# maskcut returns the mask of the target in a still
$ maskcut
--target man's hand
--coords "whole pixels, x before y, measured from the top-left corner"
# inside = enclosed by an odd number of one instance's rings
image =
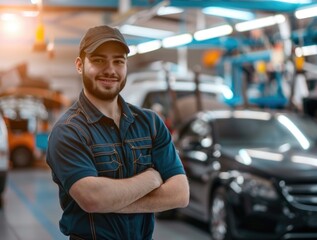
[[[149,172],[151,175],[149,180],[151,179],[155,181],[157,181],[157,187],[161,186],[163,182],[162,178],[161,177],[160,173],[153,168],[149,168],[145,170],[145,172]]]
[[[140,213],[159,212],[168,210],[176,208],[183,208],[187,206],[189,202],[189,187],[186,175],[180,174],[172,177],[168,179],[159,187],[155,189],[143,197],[134,202],[128,206],[117,211],[117,213]]]

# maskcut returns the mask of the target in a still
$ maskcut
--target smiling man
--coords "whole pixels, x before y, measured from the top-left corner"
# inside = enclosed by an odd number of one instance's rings
[[[51,169],[54,182],[58,185],[60,201],[63,212],[60,222],[60,230],[71,239],[118,240],[151,240],[154,228],[154,213],[171,209],[186,207],[189,200],[189,188],[183,166],[176,151],[169,131],[159,116],[154,111],[139,108],[128,103],[120,96],[120,92],[125,86],[127,74],[127,56],[129,49],[124,38],[118,29],[107,26],[98,26],[89,29],[83,37],[80,44],[79,55],[76,60],[77,71],[82,76],[83,84],[83,90],[75,103],[55,124],[50,135],[47,153],[47,162]]]

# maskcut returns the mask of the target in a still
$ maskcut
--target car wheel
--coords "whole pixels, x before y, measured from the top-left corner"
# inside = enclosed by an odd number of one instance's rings
[[[28,148],[24,147],[16,147],[11,153],[11,160],[14,168],[22,168],[27,167],[31,165],[33,161],[33,155],[31,151]]]
[[[227,240],[231,239],[230,225],[228,220],[229,220],[227,196],[225,188],[221,187],[218,187],[213,194],[210,207],[210,214],[209,229],[213,240]]]

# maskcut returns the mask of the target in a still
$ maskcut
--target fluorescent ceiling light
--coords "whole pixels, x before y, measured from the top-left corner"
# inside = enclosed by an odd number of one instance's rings
[[[231,34],[233,30],[233,28],[229,25],[224,25],[216,27],[215,27],[198,31],[195,34],[194,32],[194,36],[195,40],[200,41],[213,38],[219,37]]]
[[[137,47],[134,45],[129,45],[129,49],[130,51],[128,55],[128,57],[132,56],[137,54]]]
[[[312,7],[300,9],[296,11],[295,12],[295,17],[298,19],[310,18],[311,17],[317,16],[317,5],[315,5]]]
[[[180,8],[169,6],[165,7],[160,7],[157,12],[157,15],[162,16],[162,15],[166,15],[175,14],[182,13],[184,10]]]
[[[16,16],[18,15],[6,13],[1,15],[0,16],[0,20],[4,21],[3,26],[4,31],[9,35],[7,36],[12,36],[10,35],[17,36],[15,35],[21,33],[22,24],[21,20]]]
[[[37,17],[39,15],[39,11],[23,11],[22,14],[23,17]]]
[[[306,56],[317,55],[317,45],[311,45],[309,46],[297,47],[295,50],[295,55],[299,57],[304,56]]]
[[[284,16],[279,14],[280,15],[271,16],[257,19],[239,23],[235,25],[236,30],[240,32],[248,31],[250,30],[257,29],[270,26],[277,24],[279,24],[285,22],[285,18]]]
[[[42,0],[31,0],[32,5],[33,4],[37,4],[42,3]]]
[[[175,47],[187,44],[191,42],[193,38],[192,35],[187,33],[188,34],[183,34],[170,37],[168,37],[162,40],[162,46],[166,48]]]
[[[244,11],[240,10],[231,9],[219,7],[207,7],[201,10],[205,14],[209,15],[213,15],[222,17],[238,19],[243,20],[250,20],[254,18],[255,16],[254,14],[248,11]]]
[[[120,27],[120,31],[124,34],[136,36],[151,38],[156,39],[160,39],[173,35],[174,33],[170,31],[163,30],[151,28],[142,27],[138,26],[130,25],[124,25]]]
[[[0,20],[5,21],[15,21],[17,18],[16,14],[10,13],[5,13],[0,15]]]
[[[145,42],[138,45],[137,48],[138,53],[142,54],[143,53],[154,51],[160,48],[161,48],[162,45],[160,40],[155,40],[153,41]]]
[[[278,2],[283,2],[293,4],[303,4],[312,3],[312,1],[310,0],[274,0]]]

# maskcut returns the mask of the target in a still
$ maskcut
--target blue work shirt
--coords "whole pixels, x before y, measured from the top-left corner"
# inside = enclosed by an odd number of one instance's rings
[[[47,153],[47,162],[52,170],[52,176],[59,188],[60,203],[63,213],[60,223],[60,229],[66,235],[72,235],[75,239],[112,240],[151,240],[154,228],[154,213],[125,214],[107,213],[88,213],[82,210],[69,193],[71,186],[80,179],[88,176],[116,178],[126,178],[131,177],[150,167],[156,168],[164,181],[177,174],[185,174],[184,169],[172,141],[171,135],[162,120],[157,114],[150,110],[140,108],[127,103],[119,95],[119,102],[122,108],[122,112],[119,130],[113,120],[102,114],[86,97],[82,91],[78,100],[63,115],[55,124],[50,134]]]

